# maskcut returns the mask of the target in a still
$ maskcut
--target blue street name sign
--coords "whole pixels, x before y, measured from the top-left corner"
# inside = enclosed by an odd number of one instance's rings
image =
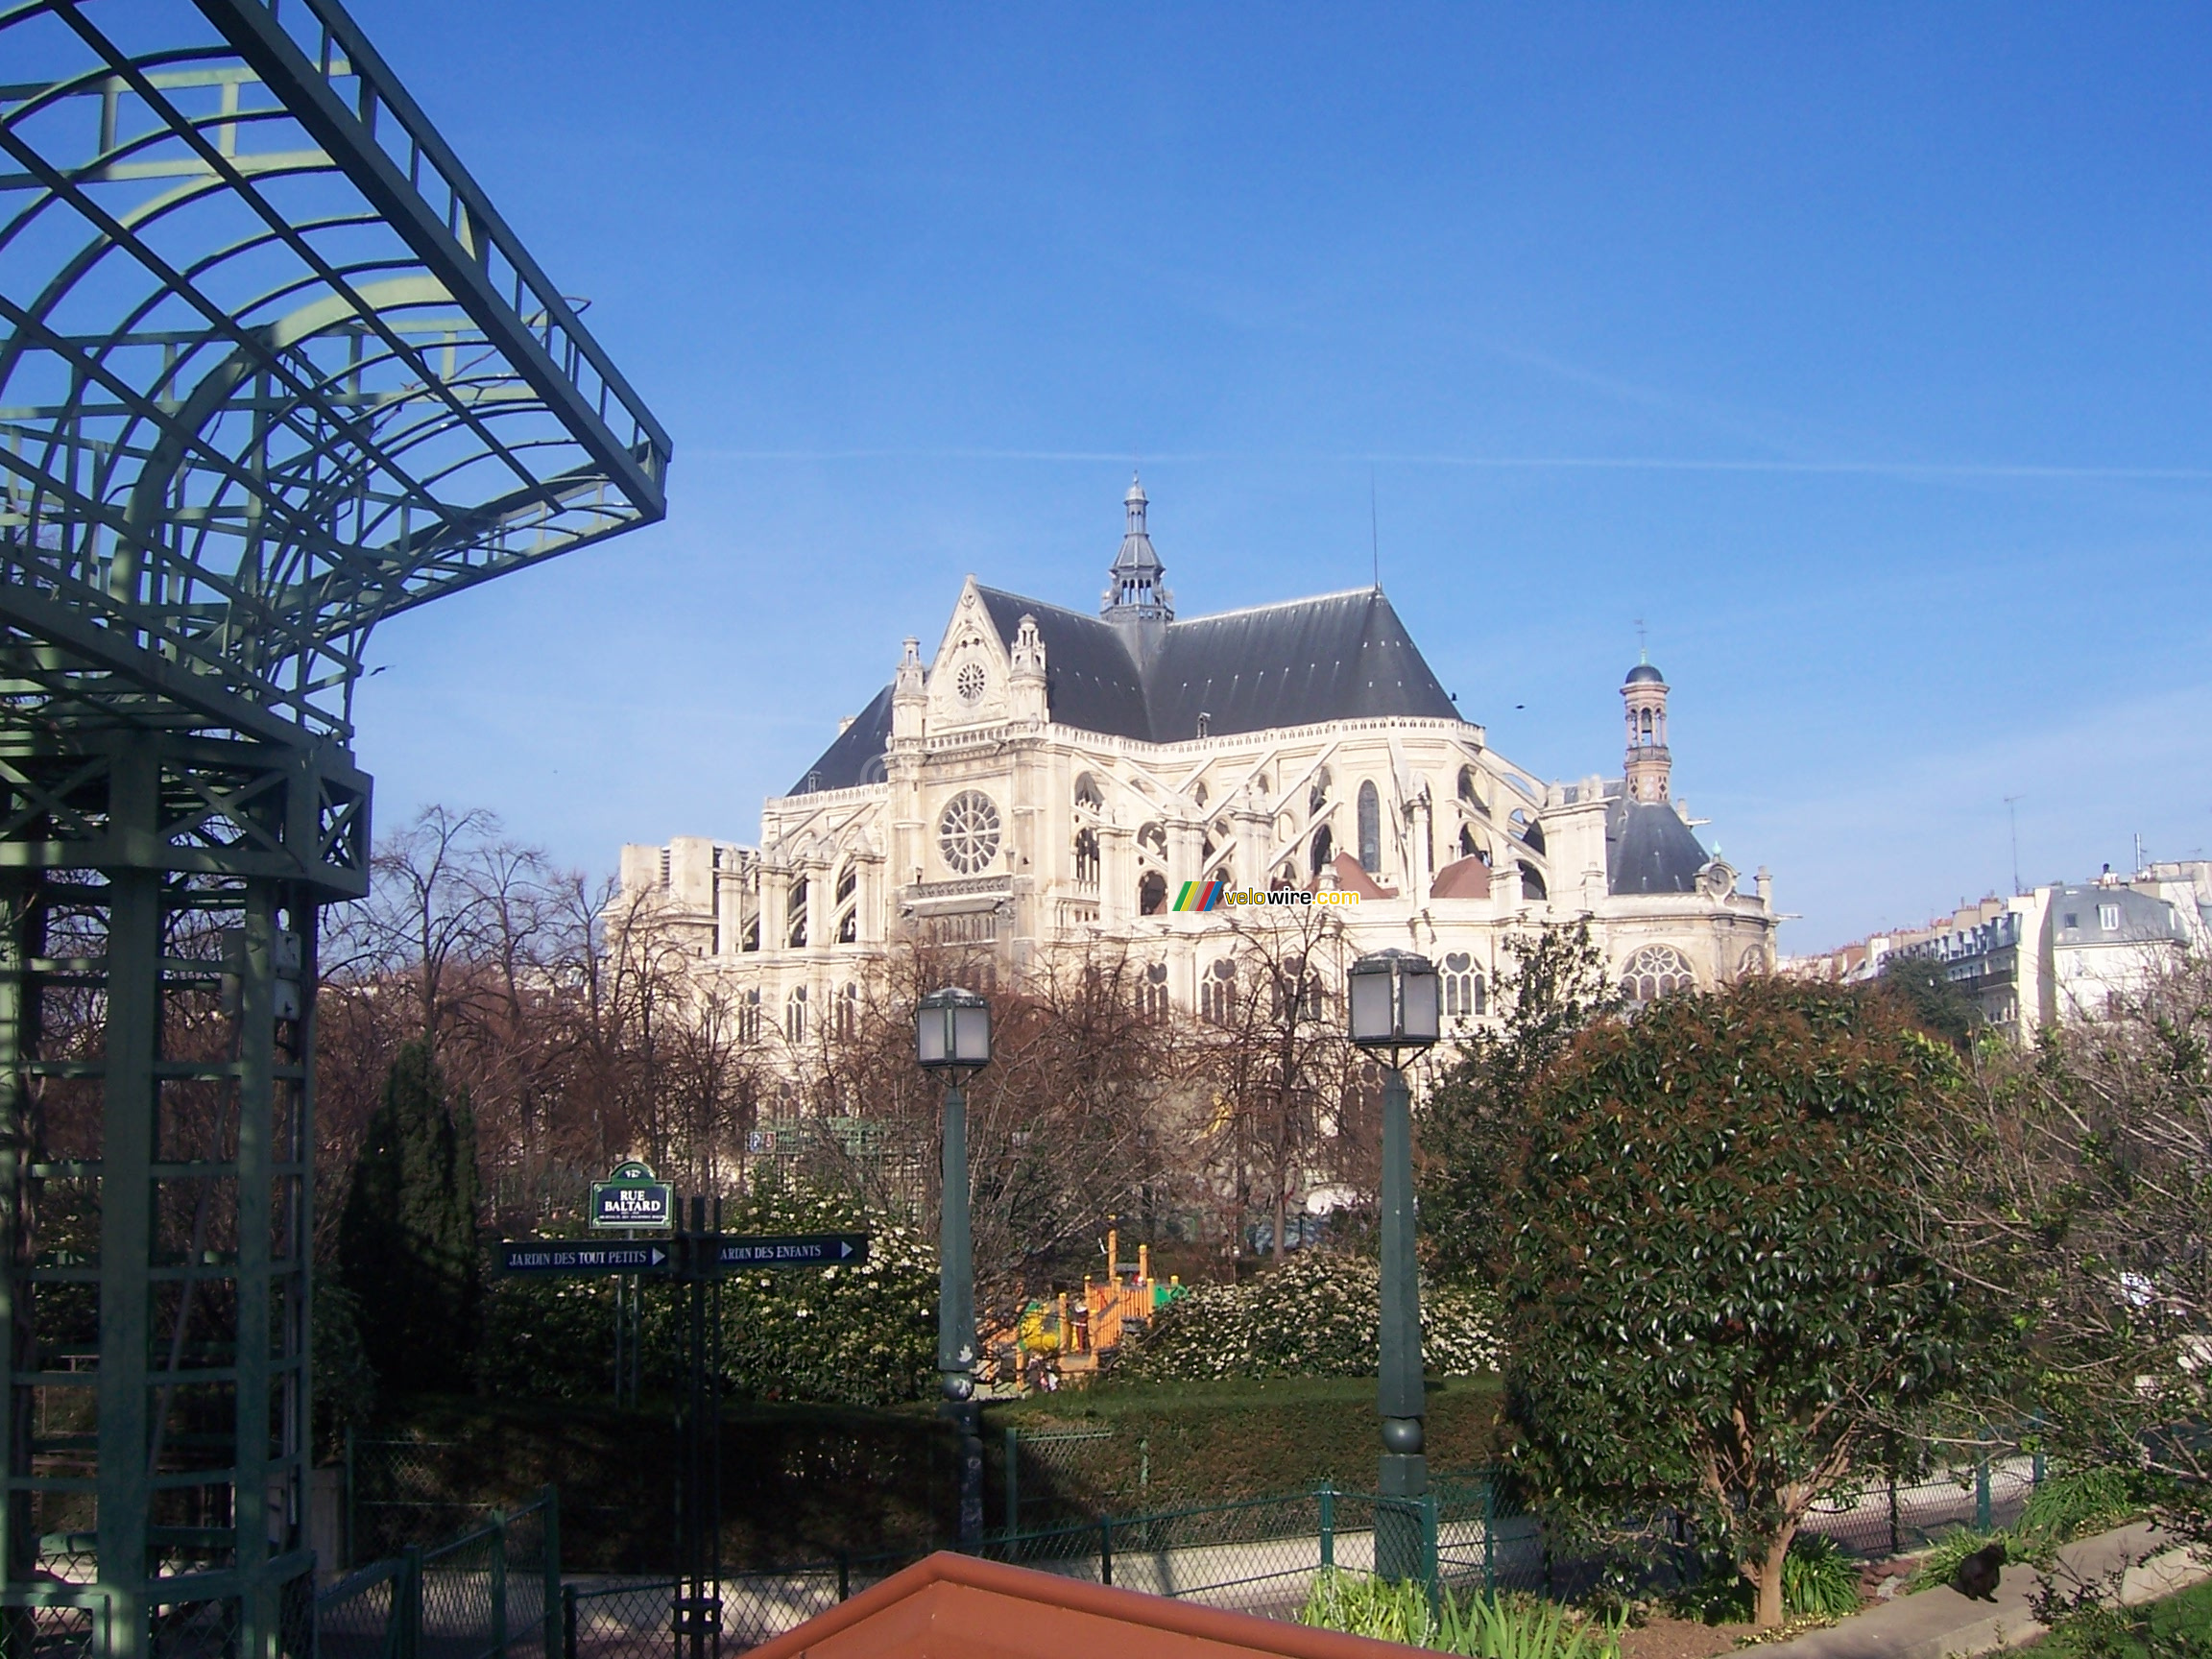
[[[649,1166],[638,1161],[627,1161],[615,1167],[605,1182],[592,1183],[590,1226],[595,1229],[634,1228],[665,1230],[674,1224],[674,1203],[671,1184],[658,1180]]]
[[[867,1259],[870,1236],[865,1234],[827,1234],[799,1236],[726,1237],[718,1240],[717,1261],[721,1267],[806,1266],[859,1265]]]
[[[666,1245],[650,1241],[634,1244],[599,1244],[546,1240],[520,1240],[500,1244],[500,1264],[503,1271],[526,1273],[627,1273],[665,1271],[671,1263],[671,1253]]]

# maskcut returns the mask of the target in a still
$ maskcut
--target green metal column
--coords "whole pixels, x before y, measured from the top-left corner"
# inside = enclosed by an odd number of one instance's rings
[[[1425,1408],[1412,1180],[1409,1092],[1402,1070],[1393,1064],[1384,1070],[1382,1105],[1382,1258],[1379,1400],[1382,1432],[1376,1542],[1378,1575],[1394,1579],[1423,1576],[1424,1554],[1419,1500],[1429,1491],[1424,1447]]]
[[[973,1545],[982,1533],[982,1454],[979,1405],[974,1398],[975,1329],[965,1101],[956,1079],[946,1089],[941,1166],[940,1297],[937,1364],[941,1382],[941,1413],[955,1427],[958,1502],[958,1539],[964,1545]]]
[[[10,1379],[23,1365],[29,1330],[20,1317],[18,1270],[23,1261],[28,1220],[24,1213],[32,1103],[28,1067],[37,1052],[40,1024],[41,976],[36,964],[44,954],[41,890],[37,879],[15,871],[0,876],[0,1361]],[[36,1564],[36,1548],[30,1493],[11,1487],[0,1502],[0,1580],[28,1579]],[[34,1421],[30,1390],[9,1386],[5,1403],[6,1468],[27,1467]]]
[[[144,1651],[150,1635],[145,1582],[153,1569],[148,1537],[152,1500],[149,1404],[153,1239],[153,1185],[162,955],[161,877],[153,869],[115,872],[109,879],[102,1136],[99,1153],[99,1358],[97,1395],[99,1441],[95,1523],[98,1582],[110,1596],[111,1654],[124,1659]],[[154,816],[151,800],[132,818],[149,822]]]

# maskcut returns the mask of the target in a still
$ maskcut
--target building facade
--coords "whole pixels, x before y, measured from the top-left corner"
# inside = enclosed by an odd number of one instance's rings
[[[1831,952],[1785,963],[1786,971],[1845,983],[1876,980],[1891,957],[1924,958],[1941,964],[1945,977],[1971,998],[1985,1022],[2022,1040],[2053,1022],[2101,1018],[2117,999],[2137,995],[2187,950],[2212,946],[2212,863],[2154,864],[2125,879],[2107,871],[2089,883],[2051,883],[2008,898],[1993,896],[1918,927],[1874,936]]]
[[[797,1044],[865,994],[872,969],[904,939],[972,950],[1016,978],[1065,947],[1109,943],[1142,954],[1149,996],[1196,1012],[1232,936],[1221,914],[1177,910],[1185,883],[1218,880],[1236,888],[1357,893],[1359,902],[1337,909],[1353,951],[1396,946],[1431,955],[1445,972],[1449,1016],[1460,1025],[1489,1018],[1505,940],[1517,930],[1586,917],[1620,979],[1637,998],[1726,981],[1772,967],[1776,920],[1766,872],[1743,893],[1736,871],[1706,853],[1670,785],[1666,681],[1642,661],[1622,688],[1627,740],[1622,776],[1549,782],[1497,753],[1441,686],[1379,587],[1179,620],[1149,534],[1145,493],[1134,482],[1101,609],[1091,615],[966,580],[934,653],[906,638],[890,683],[833,739],[789,792],[766,802],[757,846],[698,837],[623,849],[624,898],[678,929],[700,972],[725,977],[757,1028]]]

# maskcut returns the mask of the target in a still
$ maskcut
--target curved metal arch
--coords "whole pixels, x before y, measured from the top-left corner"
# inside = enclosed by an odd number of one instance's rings
[[[131,43],[70,0],[31,0],[0,13],[0,60],[44,72],[37,82],[0,88],[0,195],[25,199],[0,225],[0,680],[37,644],[41,692],[70,687],[85,709],[113,696],[234,726],[239,699],[344,742],[365,638],[384,615],[661,517],[668,440],[334,0],[199,0],[190,40],[174,5],[165,40]],[[52,627],[55,606],[95,629]],[[147,671],[148,656],[182,673]]]

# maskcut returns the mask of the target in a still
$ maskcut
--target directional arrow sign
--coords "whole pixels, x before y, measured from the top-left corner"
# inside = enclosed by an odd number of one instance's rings
[[[559,1240],[520,1240],[500,1244],[500,1264],[503,1271],[525,1273],[626,1273],[665,1271],[670,1267],[671,1254],[665,1245],[659,1243],[613,1244],[581,1243]]]
[[[773,1267],[858,1265],[867,1259],[870,1236],[865,1234],[823,1234],[815,1235],[750,1237],[725,1237],[719,1240],[718,1262],[723,1267]]]

